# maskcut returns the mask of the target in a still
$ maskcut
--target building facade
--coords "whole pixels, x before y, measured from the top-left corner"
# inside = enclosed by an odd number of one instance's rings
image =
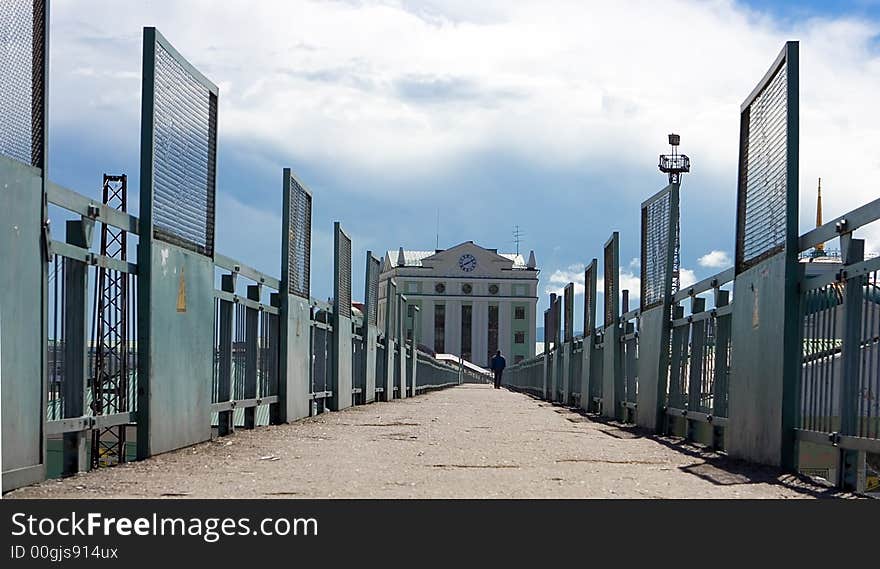
[[[469,241],[446,250],[428,251],[408,251],[401,248],[396,252],[389,251],[383,259],[379,290],[379,327],[383,329],[386,307],[387,280],[394,279],[398,292],[406,296],[409,306],[406,323],[407,337],[436,352],[455,354],[478,365],[487,366],[492,355],[500,348],[510,364],[533,357],[535,353],[538,271],[533,251],[527,261],[520,255],[499,253],[494,249],[486,249]]]

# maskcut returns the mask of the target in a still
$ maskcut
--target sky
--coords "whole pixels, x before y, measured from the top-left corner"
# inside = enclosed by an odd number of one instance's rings
[[[338,220],[353,238],[354,299],[362,298],[365,250],[434,249],[438,235],[441,249],[469,240],[504,252],[514,250],[513,227],[523,231],[522,252],[535,251],[541,272],[539,314],[547,305],[547,293],[578,279],[613,231],[620,231],[622,284],[638,296],[639,204],[667,184],[657,167],[657,155],[667,151],[666,134],[677,132],[693,166],[682,187],[682,280],[698,280],[730,266],[733,252],[739,108],[787,40],[800,40],[800,226],[807,231],[815,219],[815,183],[822,176],[825,216],[829,219],[878,197],[880,116],[875,107],[880,85],[880,1],[843,2],[625,1],[616,2],[483,0],[309,1],[277,0],[53,0],[50,48],[50,179],[97,198],[102,173],[127,173],[132,191],[132,211],[137,211],[142,27],[155,26],[191,62],[220,88],[217,196],[217,250],[279,277],[280,271],[282,167],[291,167],[313,192],[312,294],[325,299],[332,293],[332,223]],[[872,227],[864,232],[868,251],[880,251],[880,231]]]

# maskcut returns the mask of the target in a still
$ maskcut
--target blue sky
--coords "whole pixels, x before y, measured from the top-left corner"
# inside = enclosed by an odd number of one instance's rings
[[[56,0],[53,4],[51,68],[50,178],[83,193],[97,196],[102,172],[127,173],[136,191],[138,179],[141,29],[155,24],[180,51],[220,87],[217,250],[273,274],[280,275],[281,168],[291,166],[314,192],[312,295],[325,299],[331,292],[332,222],[339,219],[354,239],[355,297],[362,297],[364,251],[434,248],[437,210],[441,218],[440,247],[471,240],[487,247],[511,251],[514,225],[524,230],[523,250],[535,250],[541,270],[541,309],[547,305],[545,293],[577,278],[613,230],[621,231],[622,282],[634,289],[639,284],[631,262],[638,254],[639,203],[666,184],[655,166],[669,132],[678,132],[694,166],[682,190],[682,264],[687,278],[702,278],[725,268],[733,243],[739,106],[788,38],[801,40],[801,218],[804,229],[813,221],[816,177],[823,176],[828,217],[839,214],[877,196],[879,119],[875,104],[880,85],[880,2],[750,2],[710,1],[551,2],[469,1],[308,2]],[[880,234],[867,233],[868,249],[880,250]]]

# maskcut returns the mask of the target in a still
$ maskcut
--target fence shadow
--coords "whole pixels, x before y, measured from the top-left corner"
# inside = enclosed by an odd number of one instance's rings
[[[842,491],[828,482],[798,474],[794,474],[775,467],[761,465],[734,458],[726,454],[679,437],[656,434],[649,430],[634,425],[621,423],[581,409],[554,403],[553,407],[585,419],[577,422],[591,422],[613,428],[615,431],[604,431],[607,435],[621,439],[648,439],[689,457],[701,460],[703,462],[678,467],[681,471],[698,477],[718,486],[765,484],[776,486],[813,498],[857,498],[854,494]],[[538,401],[548,403],[539,397],[528,393],[520,392]]]

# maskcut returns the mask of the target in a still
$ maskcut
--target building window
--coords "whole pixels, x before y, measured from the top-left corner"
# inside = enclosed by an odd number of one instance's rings
[[[467,361],[472,361],[472,305],[462,305],[461,310],[461,337],[460,356]]]
[[[492,295],[496,295],[498,294],[500,289],[498,284],[491,284],[489,287],[489,293]]]
[[[516,331],[515,334],[514,340],[515,344],[525,344],[525,332],[521,331]]]
[[[445,353],[445,317],[446,313],[444,304],[434,304],[434,351],[437,353]]]
[[[487,365],[499,347],[499,309],[498,305],[490,305],[488,308],[488,354]]]
[[[438,294],[444,294],[446,290],[446,288],[445,283],[440,282],[435,284],[435,292]]]
[[[407,292],[412,293],[417,293],[419,288],[419,283],[410,281],[411,282],[407,282],[406,287]]]
[[[526,312],[525,307],[520,306],[516,306],[514,312],[514,319],[517,320],[525,320],[526,318],[525,314]]]
[[[472,293],[473,289],[472,285],[470,283],[466,283],[462,285],[462,293],[466,295],[470,295]]]

